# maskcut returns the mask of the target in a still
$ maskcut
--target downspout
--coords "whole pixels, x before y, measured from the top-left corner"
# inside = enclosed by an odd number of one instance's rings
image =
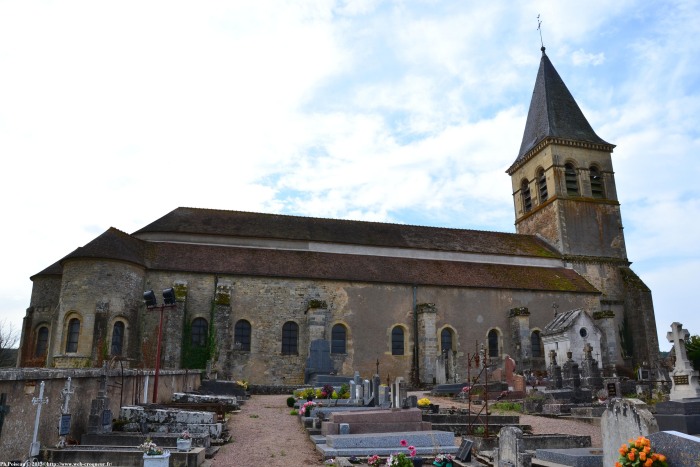
[[[413,330],[414,342],[413,351],[414,381],[411,382],[418,386],[420,382],[419,361],[419,349],[418,328],[417,305],[417,287],[414,283],[413,288],[413,295],[412,299],[413,313]]]

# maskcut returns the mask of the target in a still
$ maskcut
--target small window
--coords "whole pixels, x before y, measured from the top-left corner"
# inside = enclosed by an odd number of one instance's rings
[[[203,318],[197,318],[192,321],[191,334],[191,342],[192,346],[197,347],[202,347],[206,346],[207,341],[208,337],[208,325],[207,321]]]
[[[392,355],[404,355],[404,331],[401,326],[397,326],[392,329]]]
[[[586,328],[585,327],[581,327],[579,332],[580,336],[584,338],[587,337],[588,333]]]
[[[251,338],[252,328],[250,323],[246,320],[240,320],[236,322],[234,330],[234,344],[236,350],[251,351]]]
[[[282,331],[282,355],[294,355],[298,354],[298,325],[294,322],[289,322],[284,323]]]
[[[590,181],[591,187],[592,197],[601,199],[605,197],[602,177],[597,167],[591,166],[589,171],[590,175]]]
[[[80,331],[80,321],[76,318],[72,318],[69,322],[68,326],[66,344],[66,353],[73,353],[77,352],[78,348],[78,344]]]
[[[441,349],[442,353],[453,350],[453,340],[452,331],[446,328],[441,331],[440,339],[441,345]]]
[[[119,321],[114,323],[112,332],[111,351],[111,355],[116,356],[122,355],[123,348],[124,334],[125,326],[123,322]]]
[[[532,203],[531,194],[528,181],[524,179],[521,184],[521,192],[523,207],[524,211],[527,212],[531,211],[532,207]]]
[[[544,203],[548,198],[548,192],[547,188],[546,177],[544,169],[540,168],[537,174],[537,181],[539,193],[540,203]]]
[[[565,179],[567,195],[573,196],[577,196],[579,194],[579,190],[577,176],[576,171],[572,163],[566,163],[565,166]]]
[[[336,354],[346,354],[346,329],[344,325],[340,324],[337,324],[333,326],[331,334],[332,338],[331,345],[331,353]]]
[[[37,336],[35,352],[35,357],[42,357],[46,356],[48,348],[49,329],[45,326],[41,326],[37,331]]]
[[[499,337],[498,333],[495,329],[491,329],[488,334],[488,347],[489,357],[499,357]]]
[[[531,354],[533,358],[543,358],[543,347],[541,338],[540,331],[534,331],[531,335]]]

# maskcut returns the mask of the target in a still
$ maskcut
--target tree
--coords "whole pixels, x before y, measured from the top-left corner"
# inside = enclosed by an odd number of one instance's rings
[[[16,348],[19,341],[19,334],[15,328],[4,319],[0,320],[0,367],[14,366],[16,364],[17,352]]]
[[[686,350],[687,356],[695,370],[700,369],[700,336],[696,335],[692,335],[686,342]]]

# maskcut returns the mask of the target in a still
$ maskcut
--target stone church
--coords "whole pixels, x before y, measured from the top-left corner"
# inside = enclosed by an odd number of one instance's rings
[[[332,370],[339,374],[374,374],[378,368],[382,379],[402,376],[418,384],[444,380],[444,357],[450,360],[451,378],[466,379],[468,357],[483,349],[492,365],[512,356],[519,371],[544,370],[546,327],[562,313],[578,310],[569,327],[578,346],[590,343],[601,368],[610,375],[616,367],[657,366],[658,346],[651,292],[631,269],[627,254],[611,156],[614,146],[596,135],[543,49],[522,141],[514,163],[505,171],[511,177],[517,234],[179,207],[130,235],[113,227],[32,277],[32,298],[23,323],[19,366],[78,367],[95,366],[115,357],[131,367],[154,367],[161,311],[163,316],[161,368],[204,368],[208,361],[220,376],[262,384],[302,384],[312,342],[326,342]],[[147,308],[143,292],[153,290],[160,304]],[[161,309],[161,290],[171,291],[170,305]]]

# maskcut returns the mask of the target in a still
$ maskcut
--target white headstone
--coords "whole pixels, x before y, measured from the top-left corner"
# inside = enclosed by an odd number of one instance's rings
[[[674,322],[671,326],[672,331],[667,333],[667,339],[673,343],[675,352],[675,363],[674,368],[671,374],[672,378],[672,386],[670,396],[670,401],[680,401],[684,399],[695,398],[700,397],[700,391],[699,372],[694,369],[687,356],[685,345],[685,341],[689,338],[689,334],[688,330],[682,328],[682,323]]]

